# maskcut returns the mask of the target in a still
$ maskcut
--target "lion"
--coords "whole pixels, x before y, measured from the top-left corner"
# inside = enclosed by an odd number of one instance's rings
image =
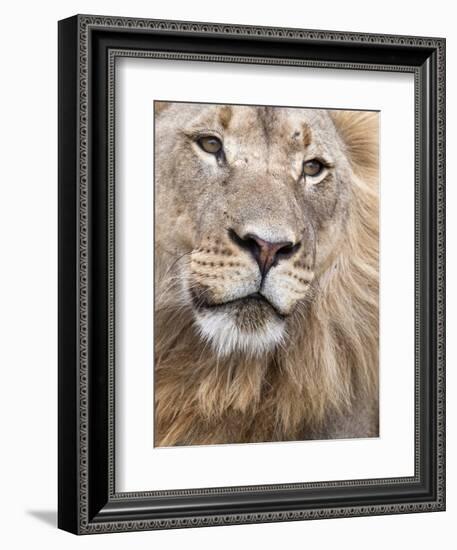
[[[155,102],[155,366],[155,401],[154,446],[196,445],[378,437],[379,254],[378,215],[378,113],[372,112],[256,106]]]

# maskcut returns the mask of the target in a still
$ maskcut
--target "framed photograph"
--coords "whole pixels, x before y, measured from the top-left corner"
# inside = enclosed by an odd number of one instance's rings
[[[444,323],[445,39],[78,15],[59,23],[59,528],[81,534],[435,511],[445,510]]]

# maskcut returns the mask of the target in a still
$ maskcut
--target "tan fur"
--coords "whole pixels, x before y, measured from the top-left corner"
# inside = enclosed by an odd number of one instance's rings
[[[155,446],[275,441],[343,437],[370,437],[378,435],[378,115],[369,112],[293,110],[260,111],[264,108],[172,104],[156,113],[156,127],[155,378]],[[270,274],[284,318],[284,341],[263,353],[245,353],[240,348],[222,356],[201,335],[195,321],[195,307],[188,295],[194,289],[198,299],[219,306],[255,277],[256,263],[228,239],[225,228],[249,224],[253,220],[267,222],[278,231],[289,231],[303,242],[296,256],[278,264]],[[334,160],[334,175],[324,182],[303,191],[296,174],[306,147],[319,147]],[[227,149],[227,162],[219,167],[189,141],[200,127],[219,133]],[[249,331],[260,331],[269,318],[269,313],[257,308],[235,310]],[[293,133],[301,132],[295,143]],[[302,228],[304,220],[314,220]],[[287,183],[283,175],[290,172]]]

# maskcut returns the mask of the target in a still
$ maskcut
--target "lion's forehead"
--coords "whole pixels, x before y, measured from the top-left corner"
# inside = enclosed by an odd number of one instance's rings
[[[193,129],[201,129],[214,130],[223,134],[225,138],[231,138],[242,144],[259,147],[272,142],[285,148],[307,147],[311,141],[320,143],[335,129],[326,110],[286,107],[274,107],[230,105],[204,105],[192,106],[181,104],[176,107],[185,113],[185,117]]]
[[[245,107],[230,107],[232,114],[225,130],[226,134],[231,135],[251,136],[253,135],[260,136],[265,139],[275,139],[279,142],[292,143],[303,134],[309,133],[316,138],[320,133],[328,129],[331,123],[326,112],[301,109],[285,108]]]

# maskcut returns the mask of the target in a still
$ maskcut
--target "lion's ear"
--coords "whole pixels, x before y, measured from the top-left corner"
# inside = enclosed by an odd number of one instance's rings
[[[154,110],[155,116],[158,116],[169,107],[173,104],[170,102],[158,101],[154,101]]]
[[[361,176],[376,176],[378,172],[379,162],[379,113],[371,111],[329,111],[339,134],[345,144],[354,172]]]

